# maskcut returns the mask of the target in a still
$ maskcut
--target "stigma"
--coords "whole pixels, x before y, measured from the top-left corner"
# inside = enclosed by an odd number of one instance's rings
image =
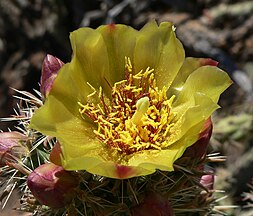
[[[166,88],[159,89],[156,84],[155,73],[154,69],[148,68],[137,73],[134,72],[130,59],[126,57],[125,64],[125,79],[115,83],[111,90],[111,99],[110,99],[104,95],[102,87],[98,90],[88,84],[92,90],[92,93],[87,96],[87,104],[78,103],[80,107],[79,112],[83,118],[92,120],[97,126],[97,128],[94,132],[99,140],[110,148],[114,149],[124,154],[131,154],[138,151],[155,149],[160,150],[164,149],[169,146],[167,140],[170,135],[170,128],[174,125],[176,114],[172,109],[172,105],[175,95],[168,99],[166,93]],[[99,101],[96,103],[93,101]]]
[[[132,121],[135,125],[139,125],[141,122],[141,120],[144,115],[147,111],[149,107],[150,103],[149,104],[149,99],[146,95],[145,97],[139,99],[136,104],[136,110],[134,114],[131,119]]]

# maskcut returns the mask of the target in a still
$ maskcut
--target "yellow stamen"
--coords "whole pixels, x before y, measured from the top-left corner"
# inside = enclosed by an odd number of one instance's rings
[[[87,104],[84,105],[78,101],[78,105],[80,106],[79,111],[83,118],[88,117],[96,123],[98,128],[94,132],[100,140],[115,150],[125,154],[130,154],[137,151],[141,151],[147,149],[153,149],[160,150],[168,147],[168,143],[166,141],[167,137],[172,135],[170,131],[173,125],[176,114],[172,110],[172,105],[175,95],[168,99],[166,93],[166,88],[160,89],[156,86],[156,82],[154,73],[154,69],[147,68],[147,69],[134,74],[133,68],[129,58],[125,58],[126,79],[115,83],[112,89],[111,101],[104,95],[101,87],[97,90],[88,83],[92,91],[92,93],[87,96]],[[93,101],[97,101],[98,98],[100,102],[95,105]],[[96,100],[91,100],[94,96]]]

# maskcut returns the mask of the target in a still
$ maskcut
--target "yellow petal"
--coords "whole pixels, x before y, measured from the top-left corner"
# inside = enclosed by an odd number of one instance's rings
[[[192,73],[190,74],[182,88],[174,104],[173,103],[173,107],[177,107],[173,110],[179,113],[180,113],[184,112],[185,108],[189,107],[195,103],[194,95],[197,91],[198,92],[202,93],[209,97],[213,100],[213,102],[217,103],[221,93],[227,88],[231,85],[232,81],[226,73],[220,69],[216,67],[208,66],[204,66],[199,68]]]
[[[168,91],[168,97],[170,97],[173,95],[177,96],[180,92],[181,91],[184,84],[190,74],[200,67],[203,66],[210,64],[217,64],[218,63],[210,59],[198,58],[186,57],[188,58],[185,58],[184,62],[173,82]]]
[[[116,82],[125,79],[125,57],[129,57],[132,61],[135,46],[136,42],[136,37],[138,33],[139,32],[129,26],[119,24],[115,25],[116,24],[112,24],[110,25],[106,25],[99,27],[96,31],[100,32],[104,40],[106,46],[109,64],[110,71],[109,72],[110,74],[108,80],[112,86]],[[104,52],[101,51],[101,55],[104,55]]]
[[[205,123],[204,122],[215,110],[219,108],[219,106],[215,103],[207,96],[202,93],[198,92],[192,96],[194,99],[194,104],[191,104],[191,106],[185,108],[186,110],[179,115],[181,115],[173,127],[172,126],[170,133],[172,134],[167,138],[168,145],[172,145],[173,144],[180,139],[186,134],[188,130],[201,122]],[[201,132],[202,127],[201,127],[197,134]],[[192,144],[197,140],[197,136],[196,139],[190,144]]]
[[[106,46],[103,38],[100,32],[89,28],[80,28],[70,34],[70,38],[73,51],[73,55],[72,59],[71,64],[73,68],[73,79],[78,83],[82,82],[82,85],[88,85],[85,83],[89,82],[94,88],[99,89],[100,86],[102,86],[105,93],[108,94],[110,87],[108,84],[107,80],[110,80],[110,74],[111,72],[109,66],[108,55]]]
[[[208,66],[204,66],[199,68],[189,75],[178,95],[175,102],[173,104],[173,112],[177,113],[177,121],[171,130],[171,134],[169,137],[168,142],[170,145],[181,138],[191,127],[208,118],[218,107],[217,102],[220,95],[231,83],[231,81],[228,75],[217,67]]]
[[[150,174],[150,171],[137,166],[133,166],[126,164],[118,164],[117,162],[113,161],[114,157],[112,156],[113,152],[104,144],[100,142],[96,139],[92,139],[88,140],[87,137],[79,136],[78,134],[74,137],[70,134],[65,134],[60,140],[62,147],[63,152],[62,165],[66,170],[85,170],[93,174],[104,176],[111,178],[124,179],[142,175]]]
[[[155,75],[157,80],[157,84],[159,88],[163,88],[164,86],[168,88],[171,84],[176,76],[184,60],[184,50],[181,43],[176,37],[174,32],[172,23],[166,22],[162,23],[158,27],[155,21],[153,21],[145,25],[140,31],[137,38],[134,56],[134,68],[136,73],[140,71],[140,70],[144,70],[148,67],[155,69]]]

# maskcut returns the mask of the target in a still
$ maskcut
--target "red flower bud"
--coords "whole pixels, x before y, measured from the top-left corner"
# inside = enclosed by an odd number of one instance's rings
[[[132,214],[130,215],[135,216],[174,216],[173,210],[168,200],[160,195],[154,192],[150,192],[144,199],[143,202],[133,208],[131,212]]]
[[[28,186],[34,196],[41,204],[46,205],[53,208],[61,208],[65,206],[70,203],[76,194],[76,189],[79,184],[79,182],[77,178],[72,172],[66,171],[60,166],[56,165],[52,163],[48,163],[42,165],[37,168],[28,176],[27,183]]]
[[[58,72],[60,69],[64,64],[61,60],[53,56],[48,54],[43,61],[41,78],[40,83],[41,83],[40,90],[42,97],[46,98],[50,91],[52,87],[54,81],[56,77]]]
[[[197,158],[201,158],[206,155],[207,148],[212,134],[212,122],[210,117],[209,119],[207,119],[205,123],[202,131],[199,135],[199,139],[191,146],[185,151],[183,156],[188,157]]]
[[[22,145],[21,141],[27,140],[27,137],[22,134],[18,132],[3,132],[1,133],[0,134],[0,167],[7,165],[9,164],[7,163],[13,163],[18,162],[16,161],[20,159],[24,156],[27,155],[29,151],[28,150],[24,145]]]

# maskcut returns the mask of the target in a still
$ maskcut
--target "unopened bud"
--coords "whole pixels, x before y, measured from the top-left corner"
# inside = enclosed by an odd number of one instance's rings
[[[61,60],[53,56],[48,54],[43,61],[41,78],[40,82],[41,86],[40,87],[40,91],[42,95],[43,98],[46,98],[50,91],[53,85],[53,83],[60,69],[64,64]]]
[[[0,167],[7,165],[11,163],[15,163],[19,160],[24,156],[25,156],[29,153],[28,148],[23,145],[22,146],[22,141],[27,140],[27,137],[24,135],[18,132],[4,132],[0,133]]]
[[[214,178],[214,174],[206,174],[208,175],[203,175],[200,180],[200,182],[205,188],[209,190],[213,190],[214,180],[215,176]]]
[[[46,205],[52,208],[60,208],[64,207],[71,202],[76,195],[76,190],[79,184],[78,178],[72,172],[66,171],[60,166],[56,165],[52,163],[48,163],[40,166],[30,173],[27,180],[27,184],[29,188],[34,196],[41,204]]]

